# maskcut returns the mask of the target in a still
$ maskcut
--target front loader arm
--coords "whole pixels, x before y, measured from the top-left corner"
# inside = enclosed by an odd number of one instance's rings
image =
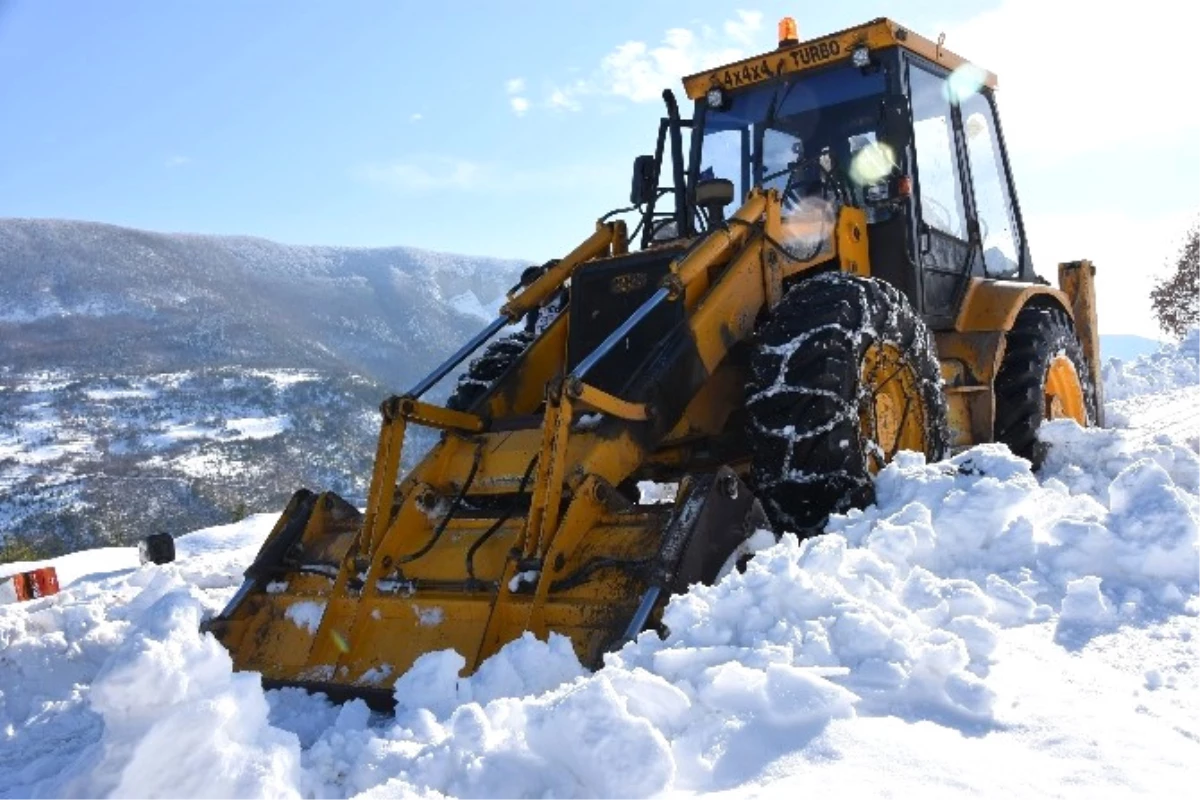
[[[637,382],[633,398],[617,398],[587,384],[588,369],[646,315],[636,313],[567,376],[546,381],[541,429],[473,436],[450,432],[404,480],[396,513],[382,534],[374,538],[366,585],[392,579],[403,554],[415,552],[433,536],[425,509],[449,502],[469,479],[475,486],[511,484],[536,459],[528,514],[513,534],[501,573],[488,580],[494,592],[485,630],[474,653],[467,654],[473,666],[523,629],[544,637],[550,628],[546,618],[552,586],[580,568],[580,546],[612,510],[616,484],[634,472],[679,419],[690,400],[735,343],[748,335],[764,304],[764,224],[774,216],[766,209],[779,204],[775,195],[755,192],[727,226],[697,241],[673,266],[662,288],[647,304],[646,312],[661,302],[683,302],[690,312]],[[498,385],[486,409],[499,415],[516,410],[507,399],[528,392],[532,370],[545,375],[548,363],[563,363],[566,327],[571,324],[569,307],[508,378],[513,386]],[[507,314],[533,307],[531,298],[546,297],[577,267],[587,250],[605,246],[602,230],[510,301]],[[594,431],[574,431],[577,410],[602,409],[605,418]],[[539,574],[533,596],[513,589],[528,572]]]
[[[587,261],[607,255],[622,255],[628,251],[628,236],[625,223],[619,220],[612,222],[597,222],[595,232],[566,256],[544,272],[528,286],[520,287],[510,295],[507,303],[501,307],[500,314],[514,323],[529,312],[542,306],[570,277],[575,269]]]
[[[779,230],[780,204],[777,193],[754,191],[728,224],[700,239],[674,263],[660,290],[565,377],[543,382],[545,403],[537,448],[532,447],[531,431],[515,433],[487,450],[481,465],[469,437],[447,436],[405,481],[408,497],[435,487],[444,501],[473,474],[475,483],[500,481],[509,488],[537,454],[529,512],[502,574],[479,660],[491,653],[488,643],[507,641],[497,628],[510,629],[514,623],[505,607],[515,602],[523,606],[520,627],[544,636],[543,616],[551,586],[578,566],[578,546],[611,508],[615,486],[639,468],[669,432],[679,424],[690,401],[708,381],[734,345],[748,337],[763,310],[782,295],[782,280],[802,265],[789,258],[770,234]],[[682,302],[688,313],[635,381],[629,398],[616,397],[586,383],[589,370],[660,303]],[[376,561],[419,546],[423,533],[405,501],[384,536]],[[521,293],[509,306],[519,310],[530,297],[545,296],[576,267],[578,250]],[[542,572],[532,604],[507,589],[519,573]],[[527,392],[532,371],[549,353],[534,350],[509,382]],[[601,410],[604,418],[594,431],[575,431],[573,425],[580,410]],[[564,348],[565,336],[560,329],[570,325],[569,311],[554,323],[544,347]],[[515,394],[501,383],[488,410],[495,413],[515,410],[502,399]]]

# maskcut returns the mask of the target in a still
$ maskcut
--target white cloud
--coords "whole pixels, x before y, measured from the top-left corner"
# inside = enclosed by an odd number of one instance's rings
[[[750,46],[754,44],[762,27],[763,15],[760,11],[748,11],[740,9],[736,11],[738,20],[729,20],[724,23],[724,29],[728,37],[744,46]]]
[[[530,102],[524,95],[526,84],[523,78],[518,77],[507,80],[505,84],[505,90],[509,97],[510,106],[514,113],[519,117],[524,115],[530,109]]]
[[[166,167],[180,167],[189,164],[192,160],[189,156],[181,155],[176,155],[169,157],[165,162]]]
[[[418,112],[410,115],[410,121],[416,122],[423,120],[423,114]]]
[[[700,26],[699,33],[689,28],[673,28],[666,31],[658,45],[652,46],[644,41],[633,40],[620,44],[602,58],[598,66],[588,78],[576,81],[568,86],[552,85],[546,103],[549,107],[579,110],[580,98],[591,95],[613,96],[636,102],[651,102],[660,98],[663,88],[678,88],[679,79],[684,76],[739,59],[769,48],[771,43],[762,39],[762,13],[755,11],[738,10],[736,18],[723,22],[723,35],[718,35],[708,26]]]
[[[584,82],[578,82],[569,87],[553,89],[547,99],[546,104],[551,108],[560,110],[579,111],[582,107],[577,97],[585,90]]]

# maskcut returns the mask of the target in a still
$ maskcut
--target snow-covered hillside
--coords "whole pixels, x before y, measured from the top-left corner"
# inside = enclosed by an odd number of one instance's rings
[[[510,260],[436,253],[405,247],[359,248],[286,245],[256,238],[155,233],[95,223],[60,220],[1,219],[0,234],[0,364],[18,373],[41,369],[47,364],[77,373],[173,371],[237,364],[270,368],[339,369],[405,385],[417,379],[445,353],[446,343],[463,340],[478,330],[478,315],[496,304],[526,264]]]
[[[280,508],[299,486],[325,486],[354,499],[364,495],[378,426],[377,404],[385,389],[365,378],[299,370],[228,368],[130,375],[78,375],[63,371],[0,379],[0,548],[15,545],[45,555],[104,545],[132,544],[145,529],[181,532],[229,521],[244,512]]]
[[[179,533],[233,519],[242,510],[278,508],[300,486],[330,488],[354,498],[364,493],[378,428],[378,404],[391,393],[408,387],[490,320],[524,264],[498,259],[442,254],[407,248],[348,248],[291,246],[253,238],[164,234],[75,221],[0,219],[0,461],[0,553],[14,545],[44,555],[108,544],[129,544],[147,528]],[[452,379],[430,393],[431,400],[446,398]]]
[[[1096,431],[1057,421],[1042,429],[1052,448],[1040,475],[998,445],[979,446],[937,465],[904,455],[878,477],[876,505],[832,520],[825,535],[801,542],[789,535],[752,559],[745,572],[672,599],[665,616],[669,637],[645,633],[591,675],[581,669],[564,639],[514,641],[467,680],[456,677],[463,660],[451,652],[429,654],[396,683],[397,713],[373,714],[359,700],[339,707],[298,690],[262,691],[255,675],[233,673],[223,648],[196,628],[228,599],[274,518],[266,515],[180,537],[176,564],[139,568],[133,549],[88,550],[55,560],[66,589],[58,596],[0,608],[0,796],[289,796],[330,797],[636,796],[717,793],[730,796],[1173,796],[1189,793],[1200,759],[1200,569],[1196,539],[1200,514],[1200,461],[1191,410],[1197,407],[1196,352],[1186,345],[1122,373],[1146,377],[1142,392],[1110,403],[1110,420],[1131,427]]]

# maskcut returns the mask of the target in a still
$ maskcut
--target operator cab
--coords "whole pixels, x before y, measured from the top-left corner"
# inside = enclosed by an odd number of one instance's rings
[[[865,210],[872,273],[900,288],[934,329],[952,327],[956,308],[972,277],[1035,281],[994,104],[995,76],[889,20],[881,19],[809,42],[795,41],[794,24],[785,18],[776,51],[683,79],[688,97],[695,102],[692,120],[680,119],[669,91],[655,155],[639,157],[631,199],[642,213],[642,248],[687,238],[724,224],[754,186],[779,191],[783,201],[787,251],[800,260],[816,258],[830,245],[839,207],[846,204]],[[668,138],[671,145],[671,186],[658,185]],[[672,197],[674,207],[664,211],[660,199]]]

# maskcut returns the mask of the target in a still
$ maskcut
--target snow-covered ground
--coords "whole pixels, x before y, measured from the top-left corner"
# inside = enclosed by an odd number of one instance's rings
[[[266,515],[180,537],[176,564],[139,568],[133,549],[88,550],[55,560],[65,590],[55,597],[0,608],[0,797],[35,796],[644,796],[653,795],[796,796],[1176,796],[1190,793],[1200,762],[1200,590],[1196,348],[1189,343],[1148,360],[1112,367],[1108,430],[1082,430],[1068,421],[1044,427],[1051,454],[1039,475],[1001,446],[979,446],[935,465],[905,454],[878,477],[876,506],[832,520],[825,535],[801,543],[789,535],[722,582],[673,599],[666,612],[667,639],[644,633],[593,675],[582,670],[564,639],[514,641],[470,678],[457,678],[462,659],[452,652],[428,654],[396,682],[396,714],[373,714],[358,700],[339,707],[298,690],[262,691],[254,674],[234,674],[220,645],[196,632],[201,618],[223,606],[274,520]]]

